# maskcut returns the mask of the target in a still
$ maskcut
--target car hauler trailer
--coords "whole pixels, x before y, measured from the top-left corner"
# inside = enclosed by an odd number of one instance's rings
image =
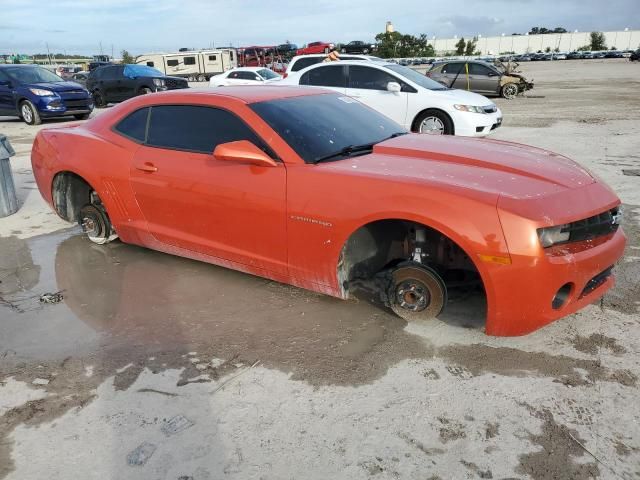
[[[227,48],[222,49],[195,51],[184,51],[173,53],[167,53],[147,54],[141,55],[136,58],[136,63],[153,67],[170,76],[177,76],[186,78],[190,81],[207,81],[213,76],[222,73],[238,66],[236,49]]]

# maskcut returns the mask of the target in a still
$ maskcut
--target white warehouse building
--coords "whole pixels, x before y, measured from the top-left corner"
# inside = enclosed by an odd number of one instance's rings
[[[558,49],[563,52],[573,51],[582,46],[590,44],[590,32],[579,32],[575,31],[560,34],[520,35],[507,35],[486,37],[481,35],[476,35],[478,41],[475,49],[483,55],[499,54],[505,52],[513,52],[519,54],[545,51],[548,47],[552,50]],[[625,29],[621,31],[604,32],[607,48],[615,47],[619,50],[635,49],[640,48],[640,30]],[[428,41],[434,48],[437,55],[444,55],[448,52],[454,52],[460,37],[448,38],[441,38],[433,37]],[[470,40],[474,37],[465,37],[465,40]]]

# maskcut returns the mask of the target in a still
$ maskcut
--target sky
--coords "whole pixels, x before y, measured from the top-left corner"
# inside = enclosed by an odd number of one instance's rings
[[[238,46],[279,44],[288,40],[299,45],[314,41],[347,42],[351,40],[372,41],[376,34],[383,31],[386,21],[391,21],[397,31],[417,35],[421,33],[440,38],[459,36],[471,37],[480,34],[484,36],[528,32],[532,26],[554,27],[561,26],[570,31],[640,29],[640,0],[331,0],[293,1],[289,0],[51,0],[0,0],[0,53],[45,53],[48,45],[51,52],[87,54],[119,52],[124,49],[135,55],[149,52],[174,51],[181,47],[194,48],[229,45]]]

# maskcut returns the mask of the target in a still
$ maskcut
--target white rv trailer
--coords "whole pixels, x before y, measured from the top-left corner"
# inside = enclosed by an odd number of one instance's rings
[[[146,65],[157,69],[170,76],[177,76],[186,78],[190,81],[207,81],[213,76],[237,67],[237,57],[235,49],[227,48],[223,49],[194,51],[183,51],[175,53],[156,53],[140,55],[136,59],[136,64]]]

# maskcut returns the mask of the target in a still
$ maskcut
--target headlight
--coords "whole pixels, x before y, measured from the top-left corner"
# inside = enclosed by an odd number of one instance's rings
[[[460,111],[463,111],[475,113],[479,113],[484,114],[485,112],[483,108],[483,107],[478,106],[466,105],[463,105],[457,104],[453,107]]]
[[[29,88],[29,89],[34,95],[41,96],[55,96],[55,93],[51,91],[43,89],[33,88]]]
[[[154,86],[161,87],[165,86],[165,81],[161,79],[153,79]]]
[[[570,231],[562,231],[568,229],[569,225],[567,224],[557,226],[541,228],[537,229],[538,236],[541,244],[543,248],[547,248],[559,243],[567,242],[570,238]]]

